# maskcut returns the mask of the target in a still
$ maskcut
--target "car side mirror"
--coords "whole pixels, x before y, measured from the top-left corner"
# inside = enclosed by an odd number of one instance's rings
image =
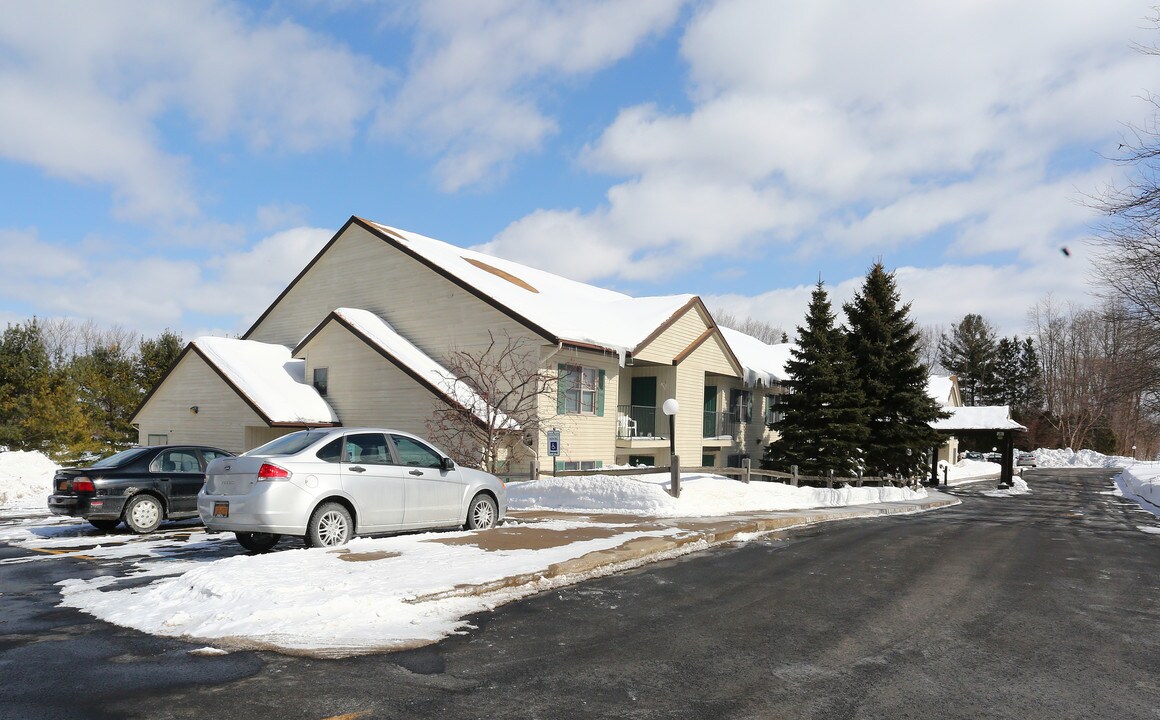
[[[442,457],[440,468],[445,471],[450,471],[456,468],[455,462],[451,458],[447,457]]]

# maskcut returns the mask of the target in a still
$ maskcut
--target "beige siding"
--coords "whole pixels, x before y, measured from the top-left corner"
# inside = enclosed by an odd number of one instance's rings
[[[701,345],[677,366],[677,399],[681,408],[677,418],[677,454],[681,456],[683,465],[699,465],[703,454],[704,404],[704,394],[706,385],[716,385],[718,389],[718,411],[726,410],[728,401],[728,388],[731,383],[739,387],[741,383],[740,379],[734,380],[718,376],[734,373],[727,361],[723,368],[722,362],[726,357],[720,343],[720,336],[716,335]],[[717,373],[712,379],[706,379],[706,373]],[[738,450],[723,449],[722,453],[727,454]]]
[[[561,431],[561,455],[555,459],[548,457],[546,439],[541,432],[536,445],[539,456],[538,462],[543,473],[550,473],[553,467],[553,460],[566,461],[599,461],[606,466],[615,463],[616,405],[620,392],[620,369],[617,357],[577,351],[565,351],[554,355],[545,362],[545,370],[555,374],[559,364],[572,364],[605,371],[605,411],[603,416],[584,414],[572,414],[558,415],[557,397],[542,397],[540,405],[544,431],[555,428]]]
[[[189,352],[173,370],[135,418],[138,424],[140,443],[145,444],[150,434],[163,434],[168,436],[170,443],[191,443],[211,445],[233,452],[247,451],[247,427],[267,428],[266,423],[195,352]],[[191,407],[199,408],[196,414],[191,411]]]
[[[535,337],[519,324],[470,293],[357,225],[351,225],[270,312],[247,339],[295,346],[333,310],[339,307],[359,308],[375,313],[387,321],[402,335],[433,357],[439,357],[451,346],[466,349],[487,342],[489,330],[496,334]]]
[[[316,335],[300,354],[306,361],[306,378],[312,378],[314,368],[328,367],[328,394],[326,398],[346,426],[369,426],[393,428],[422,435],[426,435],[426,422],[433,414],[435,398],[431,392],[341,325],[333,322]]]
[[[635,359],[647,362],[672,363],[675,356],[681,353],[700,337],[709,327],[708,320],[703,316],[699,306],[692,306],[660,335],[633,355]]]

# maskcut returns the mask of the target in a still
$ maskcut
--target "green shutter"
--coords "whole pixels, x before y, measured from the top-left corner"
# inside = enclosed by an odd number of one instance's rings
[[[555,471],[563,471],[565,466],[564,461],[556,460],[555,463]]]
[[[602,461],[598,459],[595,463],[596,470],[597,469],[601,469],[602,467]]]
[[[605,397],[605,383],[606,373],[602,369],[598,371],[598,386],[597,405],[596,412],[597,416],[604,417]]]
[[[566,395],[570,387],[570,383],[565,373],[565,364],[558,364],[557,397],[557,411],[558,415],[562,415],[566,413]]]

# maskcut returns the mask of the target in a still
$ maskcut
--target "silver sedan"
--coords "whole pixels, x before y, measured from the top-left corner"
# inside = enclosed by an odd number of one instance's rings
[[[425,440],[401,431],[372,428],[330,428],[294,432],[238,456],[215,460],[207,467],[205,485],[198,497],[198,512],[207,529],[214,532],[231,530],[246,549],[260,553],[271,549],[283,535],[303,536],[308,547],[344,545],[354,535],[459,527],[481,529],[496,526],[506,515],[507,494],[505,485],[494,475],[460,466]]]

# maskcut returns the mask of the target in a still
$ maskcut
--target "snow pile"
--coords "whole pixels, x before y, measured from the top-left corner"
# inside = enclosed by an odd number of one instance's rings
[[[1144,508],[1156,514],[1160,514],[1160,462],[1133,462],[1128,460],[1122,472],[1117,478],[1117,485],[1123,496],[1136,501]]]
[[[669,495],[669,476],[668,472],[615,477],[600,475],[582,477],[551,478],[509,484],[509,508],[520,510],[555,510],[628,514],[661,517],[689,517],[712,516],[751,511],[773,511],[857,505],[908,500],[927,496],[926,490],[894,487],[843,487],[834,489],[798,487],[776,482],[754,481],[749,484],[716,475],[687,474],[682,476],[680,499]]]
[[[1013,477],[1011,487],[1003,487],[998,489],[986,491],[983,494],[990,497],[1009,497],[1027,494],[1031,492],[1030,488],[1026,482],[1021,477]]]
[[[0,453],[0,508],[13,509],[46,508],[47,497],[51,494],[53,477],[59,466],[41,452],[10,451]]]
[[[1033,452],[1037,459],[1037,466],[1043,468],[1070,467],[1095,468],[1108,468],[1124,466],[1134,462],[1131,458],[1116,456],[1109,456],[1090,450],[1081,450],[1077,452],[1069,449],[1039,449]]]

